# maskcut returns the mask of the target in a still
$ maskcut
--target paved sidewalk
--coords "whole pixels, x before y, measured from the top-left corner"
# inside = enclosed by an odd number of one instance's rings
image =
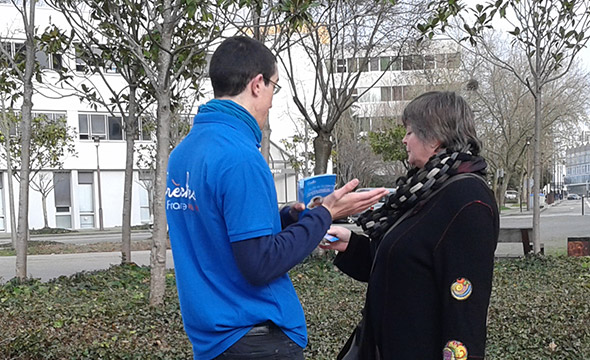
[[[519,204],[504,204],[506,205],[504,206],[509,205],[509,209],[503,209],[500,214],[502,216],[525,215],[532,215],[533,213],[532,206],[530,210],[526,210],[526,204],[523,204],[522,209],[520,208]],[[551,204],[546,204],[539,210],[542,212],[553,206],[558,205],[562,200],[558,200]]]
[[[107,269],[112,265],[116,265],[121,263],[121,252],[100,252],[98,253],[60,254],[46,255],[29,255],[27,258],[27,272],[31,278],[38,278],[43,281],[47,281],[64,275],[69,276],[82,271],[91,271]],[[16,256],[0,256],[0,285],[15,277]],[[150,251],[132,251],[131,260],[138,265],[149,265],[150,261]],[[168,249],[166,264],[167,268],[173,268],[172,252]]]
[[[73,237],[83,235],[113,234],[122,232],[122,227],[110,227],[103,230],[95,229],[96,228],[88,229],[82,229],[74,230],[70,232],[61,233],[57,234],[31,234],[30,237],[33,238],[39,238],[59,236],[69,237]],[[11,234],[6,232],[0,232],[0,240],[11,240]],[[138,232],[147,232],[152,230],[142,229],[133,229],[131,233]]]

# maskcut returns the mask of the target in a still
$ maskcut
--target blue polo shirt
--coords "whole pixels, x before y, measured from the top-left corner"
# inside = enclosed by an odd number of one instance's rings
[[[259,138],[250,124],[234,116],[221,112],[207,112],[196,115],[191,133],[172,151],[169,162],[166,197],[166,210],[176,272],[176,279],[185,330],[193,345],[194,359],[210,359],[216,357],[236,342],[255,324],[270,320],[276,324],[299,346],[306,347],[307,337],[304,314],[290,279],[286,274],[262,286],[255,286],[246,281],[237,267],[230,243],[275,234],[282,231],[273,176],[258,149]]]

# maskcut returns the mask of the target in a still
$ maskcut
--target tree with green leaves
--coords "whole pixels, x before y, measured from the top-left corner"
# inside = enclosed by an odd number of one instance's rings
[[[112,26],[104,21],[111,21],[107,18],[102,19],[96,7],[90,7],[90,13],[84,8],[70,2],[58,0],[49,0],[50,4],[62,13],[71,28],[62,30],[62,46],[66,47],[72,44],[74,48],[73,53],[76,69],[61,69],[69,75],[61,78],[60,87],[65,84],[76,93],[81,100],[87,102],[95,108],[99,106],[108,111],[113,116],[121,116],[123,122],[126,145],[122,221],[122,240],[121,245],[122,263],[131,263],[131,216],[134,156],[135,150],[135,140],[140,138],[139,122],[143,114],[154,100],[146,83],[146,77],[141,64],[130,50],[129,42],[117,27]],[[121,23],[125,25],[128,32],[138,38],[142,31],[140,22],[134,20],[134,7],[124,7],[120,9]],[[117,72],[123,80],[123,86],[117,82],[113,82],[108,73]],[[107,92],[97,90],[96,82],[100,82],[102,88]]]
[[[60,117],[56,119],[50,119],[44,114],[38,114],[33,117],[32,126],[32,136],[30,150],[31,154],[29,180],[31,189],[40,193],[42,200],[42,207],[44,223],[44,228],[49,228],[47,212],[47,198],[55,186],[51,174],[47,169],[61,169],[65,159],[69,156],[77,156],[74,144],[75,138],[74,129],[68,125],[65,117]],[[1,132],[0,136],[1,142],[9,144],[9,151],[1,153],[1,158],[13,167],[13,171],[19,182],[23,181],[18,170],[21,166],[22,142],[20,132],[12,135],[8,132]],[[20,114],[8,113],[8,118],[14,130],[22,118]],[[10,156],[15,156],[14,160],[9,162]]]
[[[0,49],[0,112],[1,116],[0,131],[7,135],[10,131],[11,123],[9,113],[14,109],[14,105],[22,95],[21,89],[18,79],[18,74],[13,67],[18,65],[21,59],[12,56],[7,46],[2,46]],[[10,138],[5,136],[2,145],[6,157],[8,181],[7,182],[9,194],[9,208],[11,236],[11,241],[13,248],[17,248],[17,231],[14,198],[12,159],[13,155],[10,151]]]
[[[369,141],[372,149],[376,154],[381,155],[384,161],[398,161],[402,163],[407,170],[409,166],[408,161],[407,163],[408,158],[405,146],[402,141],[406,132],[404,125],[396,124],[383,131],[379,131],[369,132]]]
[[[148,91],[155,100],[157,153],[154,186],[154,216],[153,245],[151,255],[151,279],[150,304],[155,305],[162,304],[164,294],[167,230],[164,199],[171,119],[187,85],[198,93],[199,84],[204,68],[206,50],[212,40],[218,36],[219,29],[215,24],[213,11],[218,9],[205,2],[178,0],[163,0],[155,2],[146,0],[125,1],[113,0],[86,0],[81,3],[86,6],[91,18],[101,30],[107,39],[124,44],[124,51],[118,55],[122,59],[129,58],[139,65],[139,69],[145,76]],[[76,7],[82,4],[77,1],[67,1],[67,7]]]
[[[27,255],[29,227],[28,219],[29,205],[29,194],[30,152],[33,102],[32,101],[34,90],[33,80],[41,81],[42,77],[38,70],[38,64],[35,58],[38,49],[38,36],[35,23],[36,0],[29,1],[24,0],[20,1],[10,1],[20,17],[16,22],[21,31],[20,37],[24,37],[24,45],[13,54],[7,52],[3,46],[1,52],[3,60],[7,64],[13,80],[18,84],[18,90],[12,94],[17,96],[21,102],[20,111],[22,115],[22,120],[19,125],[19,130],[21,134],[21,149],[20,160],[22,165],[19,172],[19,176],[22,180],[19,185],[18,223],[16,231],[16,277],[21,281],[27,278]]]

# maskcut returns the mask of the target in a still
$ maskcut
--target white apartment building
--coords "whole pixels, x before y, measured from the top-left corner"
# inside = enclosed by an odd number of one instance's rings
[[[353,107],[353,114],[359,121],[360,128],[363,132],[382,129],[384,119],[399,118],[406,104],[414,98],[424,92],[432,90],[457,90],[461,81],[458,70],[461,64],[461,54],[459,46],[451,40],[440,39],[415,49],[383,51],[377,56],[364,60],[360,58],[346,58],[338,59],[334,71],[344,75],[348,72],[356,72],[360,70],[362,74],[356,87],[352,92],[358,100]]]

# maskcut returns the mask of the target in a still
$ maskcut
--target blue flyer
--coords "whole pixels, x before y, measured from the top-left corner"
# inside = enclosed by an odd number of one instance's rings
[[[321,204],[321,199],[335,191],[336,175],[332,174],[324,174],[301,179],[298,182],[297,200],[305,205],[305,210],[300,214],[302,215],[308,210]]]

